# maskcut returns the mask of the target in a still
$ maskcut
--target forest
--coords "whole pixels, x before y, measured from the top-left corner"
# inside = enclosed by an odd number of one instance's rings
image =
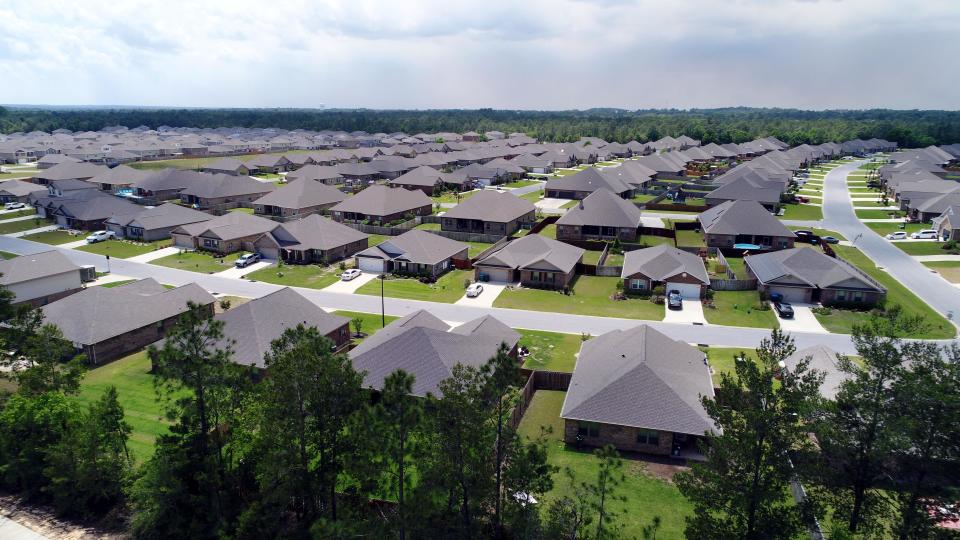
[[[880,138],[897,142],[905,148],[960,142],[960,111],[874,109],[813,111],[775,108],[676,109],[646,110],[598,109],[559,111],[501,110],[487,109],[465,110],[276,109],[56,108],[9,106],[0,108],[0,133],[56,130],[62,128],[74,131],[98,130],[108,126],[164,126],[206,128],[235,127],[379,132],[430,133],[498,130],[506,133],[521,132],[544,141],[571,142],[587,135],[623,143],[635,140],[646,142],[666,136],[686,135],[707,143],[745,142],[762,136],[774,136],[792,145],[807,143],[812,144],[861,138]]]

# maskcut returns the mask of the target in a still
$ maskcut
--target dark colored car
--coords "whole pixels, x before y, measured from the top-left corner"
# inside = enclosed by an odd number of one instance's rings
[[[667,305],[669,309],[682,310],[682,295],[676,290],[670,290],[667,295]]]
[[[817,244],[820,238],[811,231],[805,230],[798,230],[793,232],[796,235],[798,243],[799,242],[811,244]]]
[[[794,311],[791,304],[785,302],[779,301],[774,303],[774,307],[776,311],[781,318],[788,319],[792,319],[794,316]]]
[[[838,244],[840,240],[835,237],[831,236],[823,236],[825,237],[821,237],[821,241],[822,241],[828,244]]]

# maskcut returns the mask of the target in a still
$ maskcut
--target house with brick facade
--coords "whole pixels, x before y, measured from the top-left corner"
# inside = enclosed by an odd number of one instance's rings
[[[550,198],[571,199],[583,199],[595,191],[602,189],[607,189],[623,198],[633,197],[636,187],[626,182],[620,175],[600,170],[596,168],[590,167],[571,175],[551,178],[545,184],[546,197]]]
[[[0,285],[14,295],[12,305],[28,304],[32,306],[42,306],[81,291],[83,286],[81,274],[82,268],[75,264],[59,251],[53,250],[34,254],[24,255],[6,260],[0,260]]]
[[[377,245],[356,253],[355,257],[356,267],[363,271],[425,276],[435,278],[454,268],[454,261],[468,261],[469,245],[423,230],[413,229],[400,235],[392,237]]]
[[[661,285],[668,291],[677,290],[685,298],[700,299],[709,287],[710,281],[703,259],[697,255],[665,244],[625,253],[621,277],[624,281],[624,291],[638,293],[648,292]]]
[[[283,223],[253,242],[254,250],[266,258],[279,259],[291,264],[329,264],[346,258],[368,248],[368,235],[360,231],[316,214],[304,218]]]
[[[247,176],[234,176],[222,174],[209,174],[203,181],[181,191],[179,195],[181,202],[204,210],[221,211],[241,207],[252,207],[254,202],[275,190],[276,186],[272,183],[259,181]]]
[[[583,342],[560,415],[564,422],[564,440],[570,445],[600,447],[610,444],[619,450],[694,459],[698,457],[697,441],[716,429],[701,403],[701,398],[715,396],[709,366],[703,352],[683,342],[674,340],[645,324],[630,329],[613,331]]]
[[[474,263],[476,280],[509,283],[519,282],[521,286],[550,289],[564,289],[571,285],[576,273],[577,264],[581,262],[585,250],[541,235],[533,234],[508,242],[505,246]]]
[[[228,254],[243,250],[252,251],[254,247],[253,243],[263,235],[273,230],[278,226],[277,222],[257,216],[241,212],[230,212],[210,220],[181,226],[170,231],[174,246],[186,249],[196,249],[214,252],[220,254]]]
[[[336,188],[318,181],[307,179],[297,179],[258,199],[253,201],[254,214],[282,221],[300,218],[326,210],[346,199],[348,195]]]
[[[611,241],[617,239],[623,242],[636,242],[641,221],[641,211],[635,204],[622,198],[605,187],[593,192],[564,214],[556,223],[556,239],[565,241],[596,240],[604,240]]]
[[[135,206],[135,213],[117,213],[104,221],[104,227],[113,232],[119,238],[128,238],[148,242],[169,238],[172,231],[178,227],[211,220],[214,216],[194,209],[171,203],[166,203],[153,207]]]
[[[699,214],[698,219],[707,247],[724,248],[738,248],[760,250],[771,250],[788,249],[793,247],[796,235],[785,226],[758,202],[746,200],[726,201]]]
[[[472,233],[499,236],[508,236],[519,230],[523,225],[533,223],[536,219],[536,208],[531,202],[506,192],[491,190],[482,190],[444,213],[441,217],[441,231]]]
[[[414,216],[431,215],[433,202],[423,191],[392,188],[382,185],[373,185],[335,205],[330,209],[335,220],[340,221],[368,222],[372,224],[385,224],[410,218]]]

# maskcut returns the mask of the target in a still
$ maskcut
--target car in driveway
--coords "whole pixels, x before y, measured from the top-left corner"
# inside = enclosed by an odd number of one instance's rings
[[[931,239],[936,240],[938,236],[937,231],[933,229],[927,229],[911,233],[910,236],[911,239]]]
[[[483,286],[478,283],[471,283],[466,289],[466,297],[471,298],[478,297],[483,291]]]
[[[256,253],[250,253],[240,256],[235,262],[235,267],[240,268],[244,268],[261,260],[260,254]]]
[[[841,241],[837,238],[832,236],[824,236],[820,238],[822,242],[829,244],[837,244]]]
[[[682,310],[682,296],[678,290],[670,290],[667,295],[667,308],[677,310]]]
[[[776,311],[780,318],[787,319],[792,319],[794,316],[794,311],[791,304],[787,302],[782,301],[778,301],[773,304]]]
[[[903,240],[907,239],[907,233],[904,231],[896,231],[886,234],[885,238],[889,240]]]
[[[361,275],[362,271],[359,269],[353,268],[355,269],[351,269],[345,270],[340,276],[341,281],[350,281]]]
[[[797,241],[810,244],[817,244],[820,238],[811,231],[807,230],[798,230],[793,232],[797,236]]]
[[[96,243],[104,241],[115,238],[115,234],[113,231],[101,230],[92,233],[86,237],[86,242],[90,244]]]
[[[4,206],[5,211],[6,210],[12,210],[24,208],[26,207],[26,204],[22,202],[7,202]]]

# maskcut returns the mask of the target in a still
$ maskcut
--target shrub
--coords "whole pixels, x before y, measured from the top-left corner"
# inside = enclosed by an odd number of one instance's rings
[[[653,288],[653,294],[657,296],[661,296],[665,294],[665,286],[663,285],[659,285]]]
[[[228,298],[224,298],[219,301],[219,305],[222,310],[225,311],[229,310],[231,307],[231,302]]]
[[[707,288],[704,295],[704,299],[711,302],[711,304],[714,298],[715,292],[713,289]]]
[[[346,263],[343,261],[341,261],[338,266],[339,270],[342,272],[346,270]]]

